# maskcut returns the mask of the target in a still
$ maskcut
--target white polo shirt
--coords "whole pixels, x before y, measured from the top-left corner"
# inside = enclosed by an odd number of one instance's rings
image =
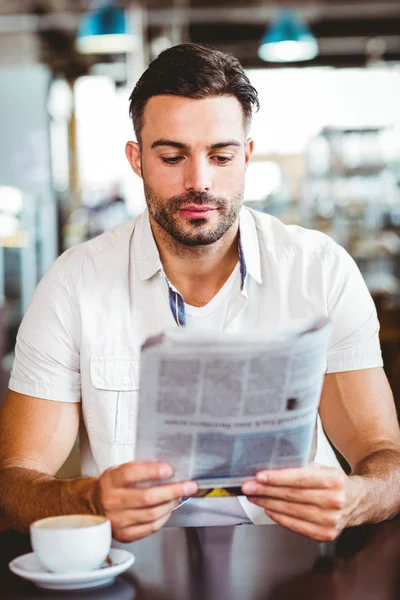
[[[39,283],[19,329],[9,388],[20,393],[60,402],[82,402],[82,419],[80,435],[82,474],[92,475],[99,474],[110,466],[128,462],[134,458],[139,377],[140,348],[145,339],[177,324],[171,309],[169,290],[146,212],[87,242],[70,248],[57,259]],[[240,216],[240,240],[242,256],[246,268],[240,293],[234,295],[229,303],[223,330],[228,332],[269,330],[279,324],[285,326],[294,319],[327,315],[333,326],[327,362],[327,373],[383,366],[378,336],[379,325],[374,304],[357,266],[345,250],[324,234],[299,227],[284,225],[277,218],[243,207]],[[318,421],[316,460],[324,465],[339,465]],[[269,522],[263,510],[240,497],[241,506],[254,523]]]

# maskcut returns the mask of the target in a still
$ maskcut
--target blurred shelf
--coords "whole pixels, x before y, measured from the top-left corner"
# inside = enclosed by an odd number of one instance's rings
[[[349,127],[329,126],[322,128],[321,135],[328,137],[334,135],[342,135],[363,134],[368,135],[380,133],[391,128],[391,126],[385,125],[380,126],[372,127],[357,127],[353,128]]]
[[[335,166],[332,170],[332,174],[336,176],[345,178],[362,177],[375,177],[379,175],[386,170],[387,170],[388,166],[387,164],[377,164],[375,165],[367,165],[355,167],[349,167],[343,166],[343,168],[339,169]]]

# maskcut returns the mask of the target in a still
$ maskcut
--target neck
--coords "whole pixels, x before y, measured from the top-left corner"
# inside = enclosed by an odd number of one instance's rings
[[[158,225],[150,214],[150,224],[165,272],[170,282],[182,295],[186,303],[196,306],[203,306],[211,300],[228,279],[238,261],[239,223],[237,219],[226,233],[216,242],[208,245],[190,246],[185,245],[172,238],[163,228]]]

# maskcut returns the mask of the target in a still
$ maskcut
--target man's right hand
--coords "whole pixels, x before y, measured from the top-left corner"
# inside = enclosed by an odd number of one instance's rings
[[[178,506],[182,496],[190,496],[196,493],[197,489],[196,483],[192,481],[162,484],[149,487],[136,487],[136,484],[145,482],[166,480],[172,476],[173,470],[170,465],[162,463],[139,463],[132,462],[107,469],[96,482],[94,490],[94,499],[96,507],[111,521],[113,538],[121,542],[131,542],[156,532],[167,522],[173,509]]]

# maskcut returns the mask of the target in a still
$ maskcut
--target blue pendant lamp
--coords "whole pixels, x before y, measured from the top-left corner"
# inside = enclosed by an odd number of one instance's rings
[[[278,15],[264,35],[259,46],[258,54],[261,59],[271,62],[294,62],[311,60],[317,56],[318,52],[318,44],[316,39],[299,15],[290,11],[282,11]]]
[[[105,0],[101,0],[96,2],[93,9],[83,17],[79,26],[76,44],[77,50],[83,53],[109,54],[130,52],[135,47],[136,38],[131,28],[126,15],[123,9],[112,2]]]

